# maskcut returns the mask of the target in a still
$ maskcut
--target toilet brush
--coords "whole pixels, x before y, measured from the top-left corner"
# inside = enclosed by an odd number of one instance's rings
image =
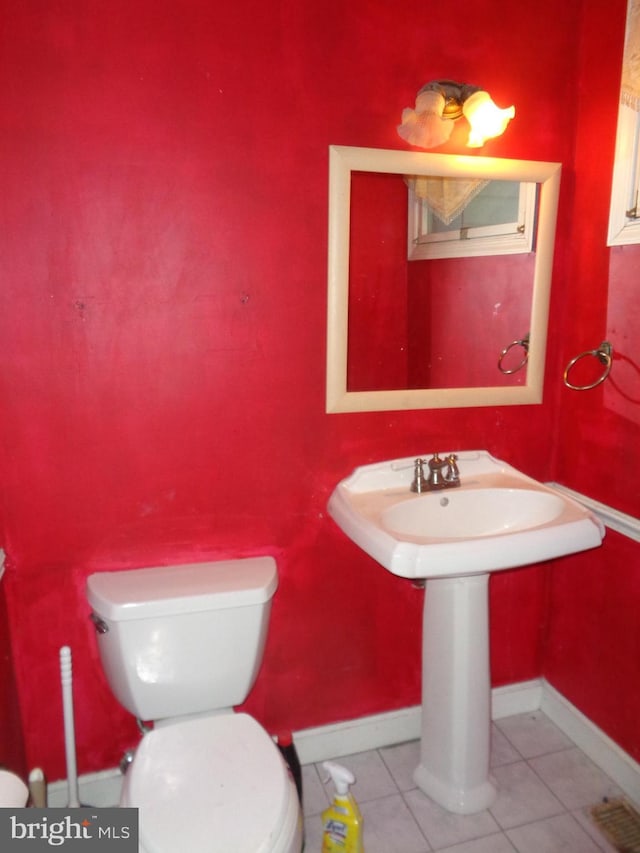
[[[28,784],[30,795],[31,805],[36,808],[47,808],[47,795],[46,782],[42,768],[35,768],[29,773]]]
[[[60,668],[62,691],[64,726],[64,734],[69,801],[67,805],[71,808],[80,806],[78,795],[78,783],[76,761],[74,720],[72,685],[72,672],[71,649],[67,646],[62,646],[60,650]]]

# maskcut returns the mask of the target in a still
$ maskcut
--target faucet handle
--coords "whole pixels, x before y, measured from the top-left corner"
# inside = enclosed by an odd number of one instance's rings
[[[457,465],[457,455],[452,453],[448,455],[446,460],[447,464],[447,471],[445,475],[445,479],[450,482],[455,482],[459,481],[460,477],[459,469]]]
[[[416,458],[414,462],[414,478],[410,488],[412,492],[421,493],[426,490],[427,482],[424,476],[424,472],[423,468],[425,460],[421,458]]]

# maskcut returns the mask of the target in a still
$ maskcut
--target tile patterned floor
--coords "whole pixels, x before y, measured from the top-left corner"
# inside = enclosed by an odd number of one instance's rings
[[[542,712],[536,711],[496,721],[492,727],[492,772],[499,789],[498,797],[490,809],[471,816],[453,815],[442,809],[416,788],[411,775],[418,762],[419,745],[416,741],[336,759],[353,771],[357,779],[353,791],[364,817],[364,841],[366,853],[577,853],[615,853],[614,849],[591,823],[588,808],[608,797],[621,796],[621,791]],[[307,765],[302,768],[306,839],[305,851],[320,851],[322,831],[320,813],[329,803],[331,784],[323,784],[322,765]]]

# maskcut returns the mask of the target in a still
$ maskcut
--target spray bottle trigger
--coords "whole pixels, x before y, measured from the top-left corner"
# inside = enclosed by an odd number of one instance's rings
[[[331,761],[324,761],[323,768],[327,771],[329,775],[324,781],[332,780],[339,795],[343,796],[347,794],[349,790],[349,786],[355,783],[355,778],[352,772],[343,766]]]

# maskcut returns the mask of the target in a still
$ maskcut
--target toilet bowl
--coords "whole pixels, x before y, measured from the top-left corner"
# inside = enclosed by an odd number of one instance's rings
[[[15,808],[21,808],[27,805],[29,794],[29,790],[21,778],[14,773],[4,769],[0,769],[0,808],[10,807]]]
[[[264,649],[271,603],[277,584],[277,569],[271,556],[246,559],[97,573],[87,579],[87,594],[97,632],[99,654],[108,681],[117,699],[140,720],[154,721],[154,728],[143,736],[124,779],[120,805],[139,808],[140,846],[141,853],[173,853],[182,849],[194,853],[301,853],[303,832],[300,804],[294,782],[272,738],[251,716],[231,710],[245,700],[257,676]]]
[[[299,853],[302,847],[302,822],[296,789],[277,749],[255,720],[244,714],[224,714],[219,716],[193,720],[154,730],[143,738],[132,765],[125,776],[120,804],[139,808],[139,848],[142,853],[167,853],[171,851],[231,851],[237,853]]]

